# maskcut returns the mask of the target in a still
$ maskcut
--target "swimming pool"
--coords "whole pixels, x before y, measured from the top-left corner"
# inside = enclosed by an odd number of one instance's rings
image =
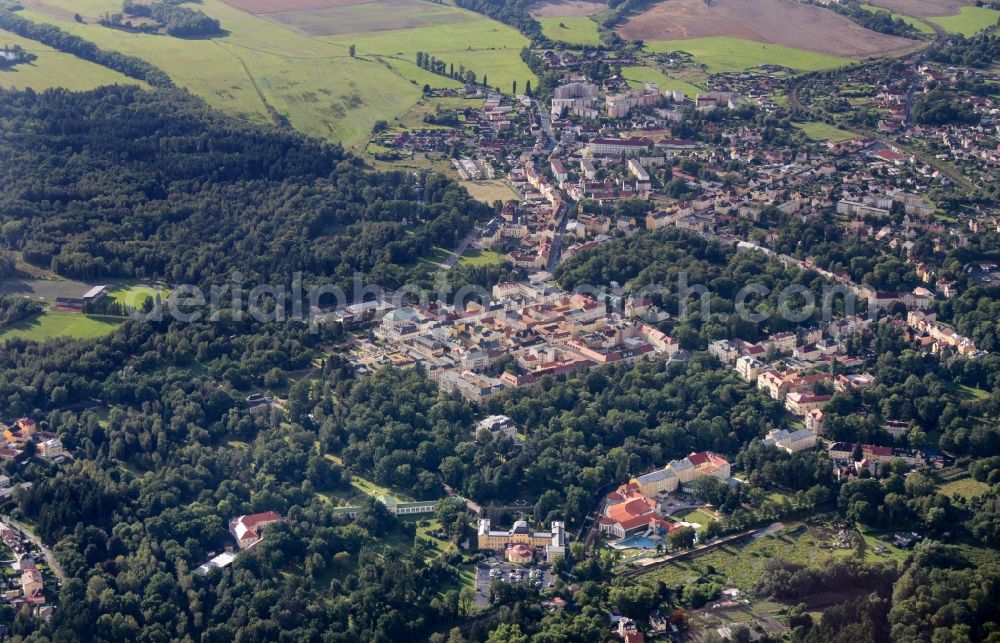
[[[615,543],[616,548],[630,548],[651,549],[655,549],[657,542],[645,536],[637,536]]]

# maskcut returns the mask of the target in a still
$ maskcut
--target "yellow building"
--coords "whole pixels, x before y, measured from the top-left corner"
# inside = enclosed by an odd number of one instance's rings
[[[501,551],[513,545],[523,545],[536,549],[544,549],[547,559],[551,561],[555,557],[563,556],[565,552],[565,534],[564,523],[560,521],[554,521],[551,525],[551,530],[546,532],[532,531],[525,520],[516,521],[510,530],[493,530],[489,519],[483,519],[479,521],[477,547],[481,550],[487,549]]]

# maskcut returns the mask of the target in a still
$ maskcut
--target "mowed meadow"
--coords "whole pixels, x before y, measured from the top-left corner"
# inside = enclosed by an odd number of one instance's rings
[[[127,77],[120,73],[56,50],[35,41],[23,38],[13,33],[0,29],[0,44],[12,46],[19,45],[36,56],[35,60],[28,63],[20,63],[10,68],[0,69],[0,87],[11,89],[21,89],[30,88],[40,91],[52,88],[61,87],[77,91],[82,91],[109,84],[131,84],[145,86],[143,82]]]
[[[361,5],[344,4],[343,0],[233,1],[202,0],[194,7],[219,20],[225,33],[215,38],[184,39],[110,29],[96,23],[100,15],[121,10],[121,0],[24,0],[24,18],[54,24],[102,47],[142,58],[162,68],[178,84],[217,108],[260,122],[268,122],[273,112],[285,118],[299,131],[350,146],[364,144],[377,120],[392,120],[406,113],[421,97],[423,86],[454,87],[459,83],[424,71],[414,64],[417,50],[489,76],[489,83],[509,89],[513,79],[521,84],[534,77],[520,59],[520,50],[528,41],[511,28],[468,11],[420,0],[379,0]],[[75,88],[83,89],[111,82],[135,82],[99,68],[75,75],[84,78]],[[54,72],[44,79],[36,72],[15,86],[43,89],[60,84]],[[7,76],[0,76],[0,84],[15,85]],[[83,22],[73,20],[73,12],[80,12]],[[356,56],[350,56],[349,46],[356,45]],[[262,11],[256,15],[242,9]]]

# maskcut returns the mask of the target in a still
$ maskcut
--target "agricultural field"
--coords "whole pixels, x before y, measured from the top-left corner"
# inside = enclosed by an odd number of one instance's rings
[[[860,7],[868,11],[873,12],[884,11],[890,14],[893,20],[900,19],[913,27],[923,34],[929,36],[933,36],[935,32],[932,27],[923,20],[899,13],[880,7],[868,4],[861,4]]]
[[[800,49],[723,36],[717,36],[684,40],[670,40],[645,43],[649,52],[660,53],[679,51],[688,52],[696,61],[706,66],[709,73],[740,71],[763,65],[781,65],[801,71],[812,71],[833,68],[849,64],[854,61],[849,58],[833,56]]]
[[[857,136],[855,133],[821,122],[804,122],[802,123],[793,123],[794,127],[800,130],[808,137],[814,140],[821,141],[825,140],[837,142],[853,139]]]
[[[401,117],[422,97],[422,86],[458,87],[457,81],[428,73],[414,65],[416,51],[425,51],[489,77],[490,83],[508,89],[515,78],[522,85],[535,77],[520,59],[520,50],[528,41],[511,28],[468,11],[418,0],[386,0],[388,9],[376,8],[382,1],[359,7],[335,0],[298,0],[281,3],[202,0],[198,9],[220,20],[225,34],[217,38],[183,40],[157,35],[131,33],[106,28],[91,22],[92,17],[121,6],[117,0],[88,0],[84,24],[72,20],[76,0],[27,0],[24,16],[35,21],[51,23],[96,43],[100,47],[143,58],[161,67],[174,81],[217,108],[259,122],[268,122],[270,110],[287,118],[298,131],[355,146],[366,141],[375,122]],[[393,6],[401,16],[431,13],[451,23],[368,32],[357,36],[308,36],[282,23],[273,12],[316,11],[392,12]],[[241,11],[240,7],[269,13],[260,17]],[[373,29],[370,22],[352,24],[350,28]],[[357,41],[358,56],[351,58],[348,47]]]
[[[13,338],[19,338],[39,342],[56,337],[68,337],[78,339],[90,339],[104,336],[109,334],[122,323],[123,319],[100,316],[89,316],[79,313],[48,310],[40,314],[14,324],[0,332],[0,343]]]
[[[996,26],[1000,17],[1000,11],[978,7],[965,6],[961,8],[957,15],[929,17],[928,19],[950,32],[970,36],[984,29]]]
[[[536,18],[542,27],[543,34],[549,39],[563,42],[572,45],[597,46],[601,44],[597,23],[585,16],[569,16],[565,17],[540,17]]]
[[[396,30],[473,21],[479,19],[476,14],[446,5],[419,0],[380,0],[361,4],[341,5],[309,10],[271,12],[258,14],[274,22],[291,27],[306,35],[319,36]]]
[[[822,7],[796,3],[791,0],[719,0],[709,3],[699,0],[671,0],[653,5],[643,13],[633,16],[617,29],[622,38],[650,42],[692,39],[719,36],[784,46],[837,57],[865,57],[903,51],[913,48],[917,43],[908,39],[876,33],[863,28],[848,19]]]
[[[869,4],[903,13],[922,17],[956,15],[962,7],[972,4],[971,0],[869,0]]]
[[[432,55],[448,64],[461,65],[476,73],[478,80],[485,74],[491,87],[499,87],[509,92],[515,80],[522,89],[529,80],[536,85],[537,79],[520,58],[520,51],[530,43],[525,37],[510,27],[489,19],[478,18],[471,21],[437,26],[326,37],[321,40],[346,48],[354,43],[359,58],[366,58],[415,62],[417,52],[421,51]],[[442,86],[440,82],[432,86]]]
[[[813,526],[800,525],[786,528],[778,533],[723,546],[700,556],[681,560],[638,577],[640,583],[653,587],[661,580],[671,587],[694,581],[707,573],[709,567],[714,568],[716,573],[725,577],[727,585],[736,587],[744,591],[750,591],[761,574],[767,561],[771,559],[781,559],[795,563],[816,564],[828,559],[850,557],[856,549],[835,549],[830,544],[837,534],[830,529]]]
[[[533,17],[563,17],[586,16],[594,14],[607,8],[604,3],[585,0],[550,0],[534,4],[528,9]]]
[[[690,98],[705,90],[687,81],[671,77],[652,67],[646,66],[628,66],[621,69],[621,76],[633,87],[641,87],[646,82],[653,82],[657,84],[661,91],[676,90],[683,90],[686,96]]]
[[[146,86],[144,82],[129,78],[120,73],[56,50],[35,41],[26,39],[7,31],[0,30],[0,44],[9,45],[18,45],[38,57],[33,61],[19,64],[11,68],[0,70],[0,87],[21,89],[30,88],[40,91],[56,87],[62,87],[76,91],[83,91],[110,84],[128,84]]]

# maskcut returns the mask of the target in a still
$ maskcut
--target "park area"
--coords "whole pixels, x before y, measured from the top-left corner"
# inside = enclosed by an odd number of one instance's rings
[[[836,57],[859,58],[903,51],[913,48],[917,43],[908,39],[873,32],[823,7],[796,3],[788,0],[719,0],[709,3],[699,0],[670,0],[655,4],[645,11],[630,17],[616,30],[623,38],[650,43],[721,36],[783,46]],[[794,61],[786,66],[795,67]]]
[[[639,582],[654,588],[660,580],[672,587],[693,582],[706,575],[719,576],[726,586],[736,587],[745,592],[751,591],[769,560],[780,559],[790,562],[812,565],[821,564],[824,560],[850,557],[855,551],[855,546],[845,547],[839,539],[837,530],[827,526],[798,524],[790,526],[771,534],[754,537],[738,542],[724,545],[699,556],[679,560],[651,571],[638,577]]]

